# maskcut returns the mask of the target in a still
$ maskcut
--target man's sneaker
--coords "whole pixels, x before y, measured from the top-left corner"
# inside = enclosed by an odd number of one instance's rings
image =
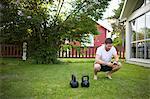
[[[110,76],[109,72],[106,72],[107,77],[108,79],[112,79],[111,74]]]
[[[94,80],[97,80],[97,76],[95,74],[94,76]]]
[[[109,79],[111,79],[113,78],[109,75],[107,75],[108,80]]]

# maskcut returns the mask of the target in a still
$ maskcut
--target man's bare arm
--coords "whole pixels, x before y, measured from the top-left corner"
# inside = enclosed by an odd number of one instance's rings
[[[103,61],[100,59],[100,55],[96,54],[96,55],[95,59],[96,63],[101,64],[108,65],[108,63]]]
[[[114,56],[116,62],[118,63],[119,59],[119,57],[116,53]]]
[[[102,64],[112,67],[114,65],[110,62],[105,62],[100,59],[100,55],[96,54],[95,61],[97,62],[95,63]]]

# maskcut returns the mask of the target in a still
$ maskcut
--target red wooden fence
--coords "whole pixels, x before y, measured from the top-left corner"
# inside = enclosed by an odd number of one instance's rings
[[[83,47],[79,47],[77,48],[72,48],[69,50],[64,51],[64,50],[61,49],[58,53],[59,58],[94,58],[95,56],[96,51],[97,47],[85,47],[87,48]],[[16,45],[7,45],[9,44],[5,45],[7,44],[3,45],[5,44],[0,44],[0,57],[12,57],[21,58],[22,56],[22,46]],[[123,49],[119,47],[116,47],[118,54],[120,57],[121,58],[125,58],[124,52],[125,53]]]
[[[96,51],[97,47],[85,47],[87,48],[81,47],[77,47],[79,48],[71,48],[69,51],[69,49],[65,51],[64,50],[60,50],[59,53],[59,58],[94,58],[95,56]]]
[[[121,47],[122,46],[118,46],[116,47],[117,53],[121,59],[125,59],[125,48]]]
[[[22,46],[16,45],[10,45],[6,44],[8,45],[4,44],[0,44],[0,57],[12,57],[21,58],[22,56]]]
[[[89,47],[83,48],[85,47],[79,47],[79,49],[77,48],[71,48],[69,51],[69,49],[65,51],[61,50],[59,52],[59,58],[95,58],[96,53],[96,49],[99,47]],[[117,53],[119,56],[119,57],[124,59],[125,57],[124,53],[125,53],[123,49],[124,48],[116,47],[117,51]]]

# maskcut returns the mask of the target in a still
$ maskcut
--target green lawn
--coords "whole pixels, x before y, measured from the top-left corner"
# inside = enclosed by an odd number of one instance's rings
[[[150,69],[148,68],[141,67],[136,65],[126,64],[124,63],[122,69],[114,74],[112,80],[107,79],[104,72],[98,74],[99,78],[97,81],[93,80],[93,61],[95,60],[83,59],[70,59],[64,59],[62,60],[68,63],[59,64],[51,65],[53,64],[41,65],[31,64],[15,59],[1,59],[0,66],[0,86],[1,84],[0,93],[0,98],[3,99],[150,99],[150,77],[149,72],[150,74]],[[81,85],[79,88],[75,89],[70,88],[69,84],[72,72],[73,73],[77,76],[77,78],[81,83],[81,78],[83,74],[88,74],[90,77],[90,85],[92,85],[88,88],[81,88]]]

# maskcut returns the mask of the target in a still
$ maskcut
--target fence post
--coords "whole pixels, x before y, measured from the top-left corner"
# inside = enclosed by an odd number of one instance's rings
[[[122,48],[123,52],[122,50],[123,54],[123,59],[125,59],[125,48],[124,47]]]
[[[25,41],[23,44],[23,53],[22,60],[26,60],[27,56],[26,58],[27,50],[27,43]]]

